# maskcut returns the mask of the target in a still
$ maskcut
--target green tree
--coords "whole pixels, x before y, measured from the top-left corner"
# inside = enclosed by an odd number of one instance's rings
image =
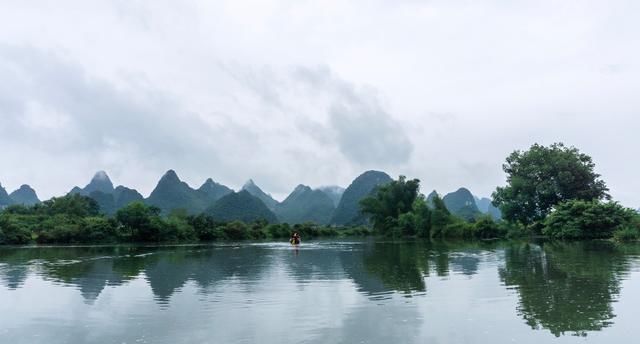
[[[582,153],[574,147],[567,147],[560,143],[555,143],[548,147],[535,144],[527,151],[514,151],[506,160],[503,169],[507,176],[507,186],[498,188],[493,194],[493,204],[500,208],[505,219],[512,222],[518,222],[527,225],[543,220],[554,207],[562,202],[574,199],[589,201],[593,200],[610,199],[605,182],[599,179],[600,175],[594,172],[595,165],[590,157]]]
[[[572,200],[559,204],[556,208],[545,220],[542,230],[542,234],[553,238],[574,239],[592,239],[611,238],[616,230],[631,227],[638,214],[633,210],[622,206],[613,202],[607,202]]]
[[[132,241],[144,242],[147,241],[159,241],[163,223],[162,219],[160,217],[160,209],[152,206],[148,206],[141,202],[137,201],[130,204],[118,210],[116,214],[116,218],[128,232]]]
[[[444,236],[444,233],[446,226],[452,222],[452,216],[442,199],[436,193],[431,199],[432,208],[431,213],[430,222],[431,236]]]
[[[393,229],[401,215],[412,211],[414,203],[418,195],[420,181],[418,179],[406,180],[406,176],[400,176],[397,181],[392,181],[387,184],[379,186],[372,195],[365,198],[360,201],[361,209],[362,212],[370,215],[375,229],[383,233]]]
[[[100,210],[98,203],[91,198],[77,194],[71,194],[62,197],[56,198],[43,202],[42,207],[36,205],[36,209],[42,209],[50,215],[63,214],[78,217],[97,216]]]

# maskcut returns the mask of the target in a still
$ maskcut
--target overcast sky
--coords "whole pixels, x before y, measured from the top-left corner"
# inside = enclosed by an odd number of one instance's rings
[[[636,208],[640,205],[639,151],[640,113],[640,1],[462,1],[376,0],[208,1],[138,0],[66,1],[0,0],[0,182],[10,192],[25,182],[32,185],[43,199],[66,193],[75,184],[85,185],[97,170],[107,170],[114,183],[136,188],[147,196],[166,169],[175,169],[181,178],[196,188],[208,177],[237,189],[249,178],[281,200],[299,183],[315,186],[334,184],[345,186],[367,168],[383,170],[395,177],[400,174],[421,179],[424,193],[436,188],[442,194],[466,185],[476,195],[487,196],[506,179],[500,167],[508,153],[537,143],[565,142],[592,156],[616,200]]]

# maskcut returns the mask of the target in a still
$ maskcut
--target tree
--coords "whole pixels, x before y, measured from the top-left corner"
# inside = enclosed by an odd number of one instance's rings
[[[98,203],[91,198],[77,194],[72,194],[57,198],[56,198],[43,202],[42,207],[36,206],[37,209],[43,208],[50,215],[63,214],[71,216],[80,217],[94,216],[98,215],[100,209]]]
[[[611,238],[615,231],[632,226],[638,215],[634,210],[622,206],[613,202],[608,202],[573,200],[559,204],[556,208],[545,220],[542,230],[542,234],[553,238],[572,239],[596,239]]]
[[[116,218],[130,234],[132,240],[141,242],[150,241],[159,241],[162,228],[163,222],[159,215],[161,211],[159,208],[145,205],[144,203],[137,201],[130,204],[118,210],[116,214]]]
[[[363,213],[370,214],[375,229],[382,232],[389,230],[396,225],[400,216],[413,210],[413,206],[418,194],[420,181],[418,179],[406,180],[406,176],[400,176],[398,180],[377,187],[373,194],[361,200],[360,205]]]
[[[527,151],[514,151],[506,160],[503,169],[507,176],[507,186],[498,188],[493,194],[493,204],[501,209],[504,219],[513,222],[518,222],[527,225],[543,220],[555,206],[562,202],[574,199],[589,201],[594,200],[610,199],[605,182],[599,179],[600,175],[594,172],[595,165],[590,157],[580,152],[577,148],[565,146],[561,143],[555,143],[548,147],[535,144]]]

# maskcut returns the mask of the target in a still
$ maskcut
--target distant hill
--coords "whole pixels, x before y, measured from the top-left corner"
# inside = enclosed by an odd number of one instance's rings
[[[101,212],[110,215],[116,214],[117,210],[135,201],[144,201],[143,196],[135,190],[127,188],[123,186],[119,186],[114,189],[113,193],[107,193],[100,191],[93,191],[88,196],[95,200],[100,207]]]
[[[123,186],[119,186],[115,188],[113,195],[114,197],[114,203],[117,210],[133,202],[140,201],[144,201],[144,198],[137,190],[128,188]]]
[[[34,189],[29,186],[25,184],[18,189],[13,192],[9,195],[14,204],[20,204],[28,206],[34,205],[40,203],[40,201]]]
[[[101,212],[109,215],[113,215],[119,209],[135,201],[143,201],[144,197],[137,191],[123,186],[119,186],[115,188],[107,173],[103,171],[98,171],[84,188],[74,187],[68,194],[78,194],[90,197],[98,203]]]
[[[386,184],[392,181],[392,178],[384,172],[376,171],[366,171],[355,179],[344,192],[331,220],[329,223],[339,225],[357,225],[366,224],[367,220],[366,216],[361,213],[359,202],[365,197],[369,196],[377,186]]]
[[[463,218],[467,220],[471,220],[477,217],[480,213],[475,201],[474,197],[468,189],[464,188],[461,188],[456,191],[448,194],[443,197],[443,201],[449,211],[453,214]]]
[[[205,210],[205,213],[211,216],[217,221],[228,222],[237,220],[245,222],[252,222],[258,220],[265,220],[271,223],[277,223],[277,217],[260,199],[252,195],[246,190],[241,190],[240,192],[236,192],[225,195]]]
[[[150,195],[146,200],[147,204],[155,206],[161,209],[165,215],[175,209],[183,209],[192,214],[199,213],[203,211],[206,205],[203,203],[196,190],[192,189],[188,184],[180,180],[175,171],[169,170],[162,176],[157,185]]]
[[[290,195],[281,203],[276,206],[275,212],[280,222],[285,222],[291,224],[295,224],[309,222],[313,222],[319,224],[327,224],[331,219],[335,207],[331,198],[324,192],[320,190],[313,190],[308,186],[302,185],[298,185]]]
[[[334,207],[337,207],[343,194],[345,190],[343,187],[337,186],[333,185],[335,186],[325,186],[317,188],[317,190],[319,190],[323,192],[333,201],[334,205]]]
[[[433,207],[433,200],[436,196],[440,196],[439,195],[436,190],[433,190],[427,197],[426,202],[427,200],[427,204],[429,207]]]
[[[155,206],[161,209],[165,215],[176,209],[183,209],[192,214],[199,214],[224,196],[234,191],[223,185],[216,183],[210,178],[197,190],[192,188],[185,182],[181,181],[175,171],[169,170],[162,177],[155,188],[146,200],[147,204]]]
[[[501,219],[501,213],[499,209],[494,206],[493,205],[491,199],[487,198],[486,197],[482,198],[475,197],[476,204],[480,212],[491,215],[491,217],[495,220]]]
[[[13,200],[11,199],[2,185],[0,183],[0,209],[5,208],[5,207],[10,205],[13,204]]]
[[[268,194],[263,191],[256,185],[252,179],[249,179],[242,188],[242,190],[245,190],[262,201],[269,209],[273,211],[278,203],[272,196]]]
[[[89,183],[83,188],[75,187],[69,192],[72,194],[80,194],[84,196],[89,196],[92,192],[97,191],[107,194],[112,194],[114,191],[114,187],[109,177],[105,171],[97,171]]]
[[[224,185],[215,182],[210,178],[205,181],[205,183],[197,190],[203,203],[208,207],[224,196],[229,194],[233,192],[233,190]]]

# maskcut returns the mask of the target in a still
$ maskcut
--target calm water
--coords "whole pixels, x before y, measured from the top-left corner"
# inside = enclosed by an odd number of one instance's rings
[[[640,245],[616,245],[605,242],[577,243],[403,243],[364,241],[321,241],[305,244],[297,250],[285,243],[247,243],[232,245],[165,247],[108,247],[0,248],[0,343],[384,343],[630,343],[637,334],[640,311]]]

